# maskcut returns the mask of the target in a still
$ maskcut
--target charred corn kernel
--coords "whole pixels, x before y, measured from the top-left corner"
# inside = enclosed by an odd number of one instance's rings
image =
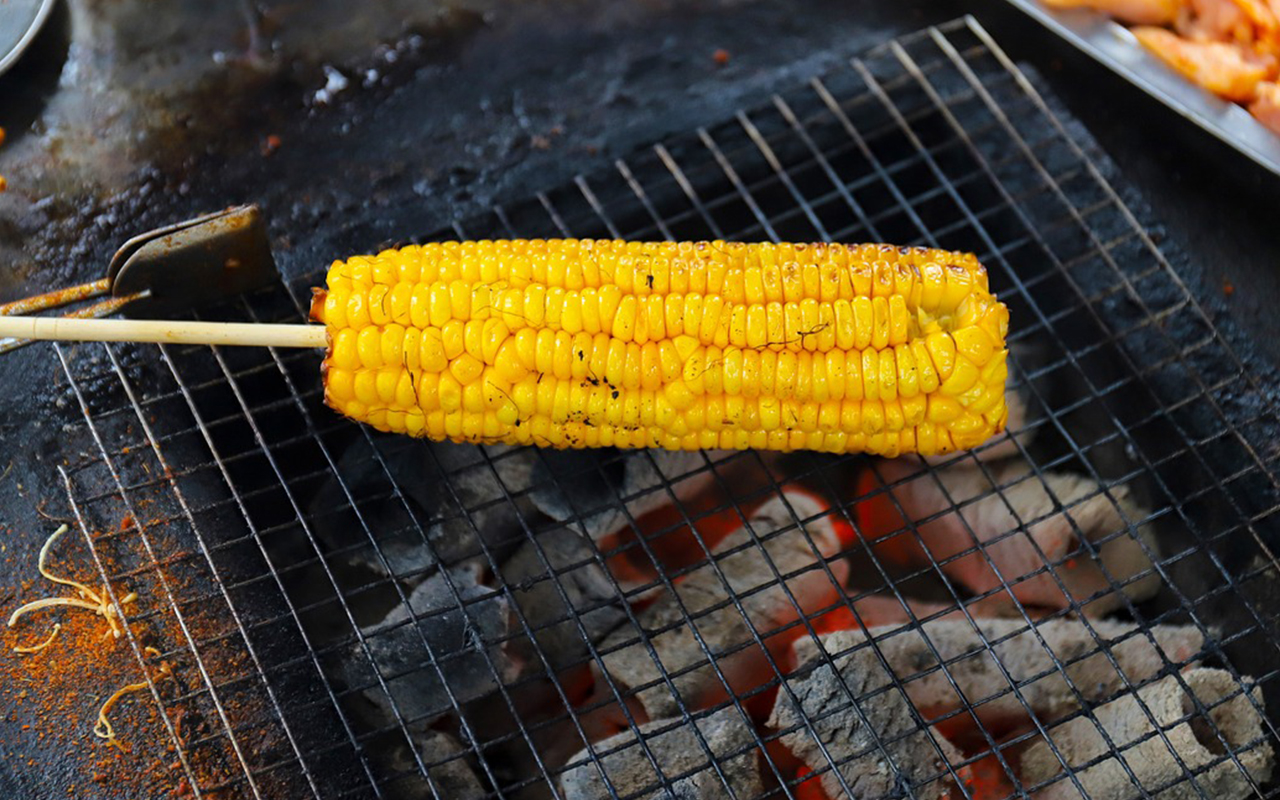
[[[325,361],[325,401],[340,411],[384,430],[470,442],[535,443],[559,447],[754,447],[933,454],[981,442],[1004,426],[1008,310],[990,294],[986,274],[972,256],[936,250],[874,246],[532,240],[431,243],[333,263],[326,291],[316,292],[311,314],[328,327],[330,351]]]

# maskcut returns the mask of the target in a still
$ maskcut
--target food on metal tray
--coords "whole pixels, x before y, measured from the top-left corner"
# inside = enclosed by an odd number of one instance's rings
[[[1055,9],[1088,8],[1106,13],[1126,23],[1156,25],[1173,23],[1177,17],[1178,12],[1183,0],[1044,0],[1045,5]]]
[[[884,245],[518,240],[427,244],[334,262],[312,305],[312,316],[327,327],[331,347],[324,363],[326,401],[338,411],[381,430],[462,442],[537,444],[559,448],[591,446],[756,449],[931,454],[976,446],[1004,427],[1008,310],[990,292],[985,270],[971,254]]]
[[[1221,97],[1239,102],[1246,102],[1255,97],[1258,84],[1275,73],[1275,57],[1270,55],[1261,56],[1234,43],[1218,41],[1198,41],[1186,39],[1167,29],[1155,27],[1135,27],[1133,32],[1140,42],[1169,65],[1196,83]]]
[[[1274,131],[1280,134],[1280,83],[1272,82],[1265,82],[1258,84],[1256,98],[1249,106],[1250,113],[1261,122]]]
[[[1280,72],[1280,4],[1277,0],[1043,0],[1045,5],[1056,9],[1086,7],[1103,12],[1133,27],[1132,32],[1141,44],[1171,67],[1198,85],[1225,99],[1244,104],[1257,120],[1280,134],[1280,89],[1274,84]]]

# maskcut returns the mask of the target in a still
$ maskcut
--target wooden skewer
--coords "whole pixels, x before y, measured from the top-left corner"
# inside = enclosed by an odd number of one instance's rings
[[[47,340],[139,342],[305,348],[327,348],[327,333],[325,326],[298,324],[275,324],[109,319],[76,319],[57,317],[0,316],[0,337]]]

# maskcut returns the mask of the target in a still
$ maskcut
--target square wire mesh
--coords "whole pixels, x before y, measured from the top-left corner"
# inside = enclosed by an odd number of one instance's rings
[[[1027,462],[1023,474],[1001,477],[973,454],[895,474],[860,457],[707,453],[674,465],[655,453],[564,454],[395,441],[350,424],[323,408],[313,352],[115,344],[56,348],[98,452],[62,470],[74,514],[107,585],[142,595],[127,639],[146,675],[150,645],[175,664],[176,681],[147,682],[195,797],[560,797],[577,762],[598,794],[628,797],[696,789],[705,796],[811,797],[824,775],[857,797],[841,769],[864,756],[820,747],[821,759],[800,769],[783,747],[789,734],[816,737],[824,721],[866,720],[877,698],[934,675],[958,692],[966,665],[1018,637],[1044,647],[1043,620],[1077,623],[1087,636],[1073,653],[1052,652],[1047,670],[1017,676],[995,661],[1004,688],[943,711],[913,707],[910,727],[869,742],[900,796],[984,796],[972,777],[982,764],[1012,776],[1018,755],[1050,729],[1032,717],[1014,733],[975,720],[1001,700],[1027,710],[1036,683],[1099,656],[1118,670],[1124,693],[1176,676],[1193,660],[1228,671],[1236,689],[1207,709],[1199,701],[1134,742],[1106,743],[1132,752],[1191,718],[1217,747],[1211,765],[1179,764],[1170,781],[1192,797],[1212,797],[1199,781],[1216,765],[1237,766],[1276,736],[1268,716],[1262,740],[1231,743],[1212,711],[1240,697],[1253,709],[1275,695],[1275,560],[1265,536],[1274,507],[1274,456],[1251,435],[1277,416],[1268,402],[1240,403],[1258,384],[1071,128],[971,18],[902,38],[722,123],[641,151],[602,173],[443,231],[430,239],[537,236],[816,241],[887,241],[977,252],[1012,314],[1011,363],[1029,414],[1002,443]],[[780,731],[761,724],[775,697],[798,699],[785,640],[816,641],[834,618],[861,620],[867,597],[890,598],[909,620],[869,646],[880,658],[920,623],[957,619],[977,633],[978,649],[946,657],[929,635],[919,668],[867,693],[843,681],[829,706]],[[815,533],[831,520],[862,527],[866,502],[890,509],[884,541],[922,542],[920,528],[957,509],[916,519],[899,505],[900,491],[919,477],[941,485],[957,461],[967,461],[994,487],[958,503],[963,509],[997,497],[1016,522],[997,538],[900,570],[863,539],[849,538],[834,552]],[[1040,565],[979,592],[947,579],[950,567],[1028,529],[1102,498],[1122,522],[1062,555],[1037,551]],[[1065,567],[1120,539],[1139,541],[1154,566],[1081,598],[1064,588]],[[216,318],[296,322],[304,315],[316,272],[217,312]],[[1152,626],[1177,623],[1204,638],[1202,650],[1161,653],[1156,671],[1132,679],[1114,655],[1129,642],[1157,642]],[[1012,499],[1021,483],[1048,486],[1051,474],[1067,470],[1093,481],[1095,489],[1024,520]],[[700,534],[716,519],[741,525],[761,503],[785,495],[787,518],[724,550]],[[912,771],[893,748],[921,732],[967,727],[971,742],[953,758],[930,736],[931,769]],[[1162,586],[1150,603],[1119,602],[1123,633],[1080,617],[1081,608],[1151,576]],[[605,515],[646,535],[566,547],[565,525],[590,526]],[[656,679],[628,687],[602,666],[628,647],[649,654]],[[660,635],[685,631],[702,661],[669,671],[652,648]],[[690,525],[701,558],[663,570],[662,538]],[[632,740],[600,745],[604,731],[641,729],[647,692],[677,709]],[[1058,611],[1020,603],[1017,586],[1046,577],[1069,601]],[[801,568],[778,567],[771,548],[799,535],[809,559]],[[815,606],[796,589],[814,578],[844,585],[844,592]],[[1077,718],[1093,721],[1102,699],[1067,679]],[[731,559],[747,555],[765,574],[746,591],[733,582]],[[995,603],[1018,625],[993,638],[982,616]],[[617,785],[611,760],[628,756],[647,776]],[[843,664],[850,653],[821,651],[798,677]],[[720,596],[693,608],[684,586],[705,578]],[[722,649],[710,624],[725,621],[747,632]],[[655,596],[674,600],[675,617],[654,628]],[[832,508],[805,514],[794,490],[804,488]],[[746,684],[732,672],[736,657],[765,670]],[[660,479],[626,485],[637,459]],[[675,510],[655,528],[638,508]],[[762,619],[753,603],[767,596],[781,605]],[[760,780],[741,782],[743,760],[757,765]],[[719,499],[709,505],[683,490],[693,485]],[[715,701],[679,690],[697,680]],[[671,768],[671,741],[691,759]]]

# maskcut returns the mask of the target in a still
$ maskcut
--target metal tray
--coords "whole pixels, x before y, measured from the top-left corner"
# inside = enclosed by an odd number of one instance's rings
[[[1036,0],[1007,0],[1082,51],[1183,116],[1273,172],[1280,175],[1280,137],[1255,120],[1244,107],[1220,99],[1190,82],[1147,51],[1125,27],[1092,10],[1055,11],[1045,8]]]

